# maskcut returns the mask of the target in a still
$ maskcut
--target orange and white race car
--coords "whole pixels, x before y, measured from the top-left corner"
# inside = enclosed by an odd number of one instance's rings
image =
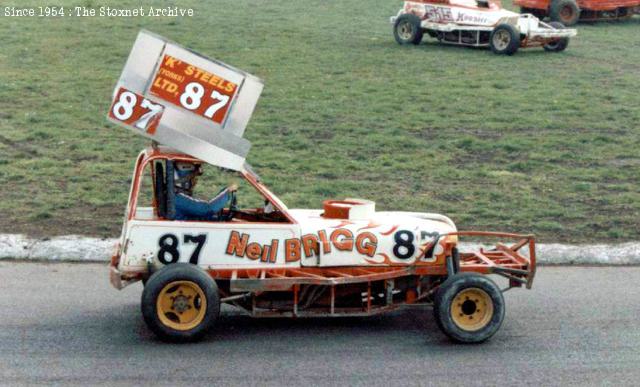
[[[394,37],[399,44],[420,44],[425,33],[443,43],[457,45],[479,47],[490,47],[495,54],[513,55],[519,48],[542,47],[547,51],[558,52],[566,49],[570,38],[577,34],[576,29],[567,29],[559,22],[545,23],[530,14],[520,14],[501,8],[500,2],[489,0],[414,0],[404,2],[403,8],[389,20],[393,25]]]
[[[257,78],[215,60],[207,59],[143,30],[138,37],[114,93],[108,119],[154,141],[151,147],[141,152],[136,162],[121,238],[111,261],[110,280],[117,289],[141,280],[145,283],[141,302],[144,321],[162,340],[189,341],[200,339],[215,324],[222,303],[233,305],[256,317],[367,316],[417,305],[432,305],[438,325],[451,339],[462,342],[482,342],[497,332],[504,318],[505,304],[502,293],[512,287],[531,287],[536,267],[534,236],[484,232],[459,232],[451,219],[442,215],[420,212],[376,211],[374,202],[360,199],[326,200],[321,209],[290,209],[269,190],[244,159],[249,145],[241,136],[263,85]],[[243,185],[229,197],[228,207],[219,209],[215,217],[206,220],[178,217],[176,182],[182,165],[192,165],[212,170],[214,176],[231,171]],[[513,242],[471,252],[459,252],[458,239],[462,236],[507,239]],[[505,277],[508,285],[502,291],[487,273]]]
[[[531,286],[535,271],[534,236],[480,232],[458,232],[454,223],[446,216],[419,212],[375,211],[375,203],[361,199],[326,200],[322,209],[288,209],[260,180],[248,167],[237,172],[248,184],[238,191],[238,196],[258,194],[264,202],[264,206],[247,208],[238,206],[235,197],[216,222],[174,220],[171,215],[175,205],[171,188],[174,164],[178,162],[204,162],[187,155],[161,147],[144,150],[137,160],[121,240],[111,261],[111,282],[117,289],[138,280],[146,282],[142,297],[142,312],[147,325],[163,339],[185,341],[201,338],[215,323],[222,303],[233,305],[256,317],[313,317],[366,316],[394,310],[409,305],[433,305],[435,320],[446,335],[459,342],[480,342],[492,336],[501,325],[506,310],[502,291],[486,274],[497,274],[508,279],[509,287]],[[459,253],[457,248],[459,236],[504,238],[515,243],[496,245],[493,249]],[[153,198],[141,198],[141,185],[145,178],[153,182]],[[148,206],[140,205],[144,201],[152,204]]]

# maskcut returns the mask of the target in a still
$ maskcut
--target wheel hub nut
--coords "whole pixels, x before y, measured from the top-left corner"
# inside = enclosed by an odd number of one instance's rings
[[[189,298],[191,298],[187,296],[180,295],[175,297],[174,296],[173,301],[172,308],[178,312],[178,313],[182,313],[185,311],[190,308],[189,302]]]

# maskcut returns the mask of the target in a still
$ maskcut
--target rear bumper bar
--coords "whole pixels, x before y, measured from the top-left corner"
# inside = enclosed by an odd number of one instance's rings
[[[512,244],[508,245],[501,242],[490,248],[481,247],[475,251],[459,253],[459,263],[460,271],[467,271],[500,275],[508,279],[511,287],[518,287],[524,285],[530,290],[534,279],[536,270],[536,262],[535,239],[534,235],[527,235],[507,233],[491,232],[463,231],[442,235],[441,237],[449,235],[471,237],[475,238],[509,240],[514,240]]]

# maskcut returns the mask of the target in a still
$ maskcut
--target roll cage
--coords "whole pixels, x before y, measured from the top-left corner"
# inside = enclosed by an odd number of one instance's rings
[[[173,190],[167,188],[173,186],[173,163],[180,161],[207,164],[203,161],[188,155],[160,147],[152,147],[142,151],[137,159],[134,171],[127,209],[127,220],[135,220],[143,178],[147,166],[151,165],[151,178],[153,185],[153,191],[152,205],[154,218],[160,220],[173,221],[175,216],[175,206]],[[260,180],[259,176],[252,171],[247,164],[244,169],[238,172],[264,199],[265,203],[270,203],[274,210],[269,215],[258,209],[245,209],[237,211],[237,215],[234,219],[245,221],[260,221],[289,223],[293,224],[297,222],[290,215],[287,208]],[[224,209],[225,216],[229,209]]]

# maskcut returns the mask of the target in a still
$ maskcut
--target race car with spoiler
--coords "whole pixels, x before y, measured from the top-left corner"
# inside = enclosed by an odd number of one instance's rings
[[[531,287],[536,269],[534,236],[488,232],[459,232],[453,221],[444,215],[422,212],[377,211],[374,202],[362,199],[325,200],[320,209],[288,209],[244,160],[246,149],[240,146],[247,119],[238,110],[250,115],[262,86],[256,77],[199,55],[144,31],[138,38],[115,91],[108,119],[154,141],[152,145],[139,154],[134,169],[122,234],[110,263],[110,282],[118,289],[141,280],[144,285],[141,302],[142,314],[148,327],[163,340],[183,342],[201,339],[216,323],[222,302],[234,306],[254,317],[322,317],[369,316],[410,306],[431,306],[438,326],[452,340],[465,343],[483,342],[498,332],[506,312],[503,292],[514,287]],[[189,218],[179,214],[185,194],[176,189],[183,181],[184,165],[197,166],[198,174],[213,179],[216,185],[234,175],[240,188],[227,191],[228,199],[211,218]],[[459,238],[492,238],[497,244],[468,251],[459,251]],[[206,117],[207,108],[219,102],[222,90],[230,90],[229,106],[223,114]],[[153,88],[158,84],[174,91],[166,96]],[[488,274],[504,278],[505,286],[502,290]],[[208,129],[191,129],[189,118]],[[206,106],[201,109],[195,107],[197,100]],[[164,137],[165,146],[155,141]]]
[[[425,33],[441,43],[475,47],[489,47],[494,53],[511,55],[517,52],[519,48],[542,47],[547,51],[558,52],[566,50],[570,38],[577,34],[576,29],[567,29],[559,22],[545,23],[531,14],[520,14],[501,8],[499,2],[488,0],[416,0],[404,2],[404,6],[390,20],[393,26],[394,37],[399,44],[420,44]]]

